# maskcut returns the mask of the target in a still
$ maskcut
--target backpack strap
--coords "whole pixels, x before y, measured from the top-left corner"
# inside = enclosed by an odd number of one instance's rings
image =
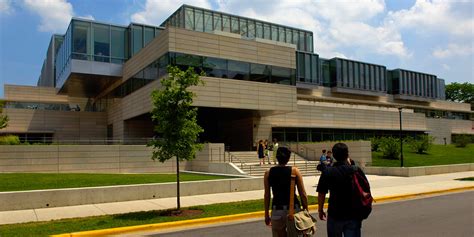
[[[294,199],[296,176],[296,169],[293,167],[291,167],[292,171],[291,172],[291,179],[290,192],[289,211],[288,216],[289,220],[293,220],[294,216]]]

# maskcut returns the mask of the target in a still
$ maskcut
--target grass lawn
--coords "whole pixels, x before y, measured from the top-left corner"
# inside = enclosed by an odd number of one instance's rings
[[[0,192],[48,189],[68,188],[87,187],[121,185],[138,184],[157,183],[176,182],[176,174],[75,174],[63,173],[59,174],[53,173],[0,173]],[[232,178],[228,176],[206,175],[200,174],[180,173],[180,181],[186,181],[209,180]]]
[[[474,144],[470,144],[464,148],[458,148],[453,145],[433,145],[427,154],[417,154],[411,151],[408,146],[403,146],[404,156],[404,166],[407,167],[425,166],[442,165],[456,164],[469,163],[474,163]],[[381,152],[372,152],[372,166],[393,167],[400,167],[400,160],[396,160],[384,159]]]
[[[198,206],[186,209],[203,210],[201,214],[190,217],[163,216],[169,211],[154,211],[130,213],[125,214],[101,216],[97,217],[80,218],[54,221],[7,225],[0,225],[0,236],[4,237],[11,236],[45,236],[64,233],[120,227],[156,223],[168,222],[187,219],[193,219],[234,214],[245,213],[259,211],[263,211],[263,199],[258,200],[246,201]],[[309,205],[317,204],[317,198],[313,196],[309,196]]]

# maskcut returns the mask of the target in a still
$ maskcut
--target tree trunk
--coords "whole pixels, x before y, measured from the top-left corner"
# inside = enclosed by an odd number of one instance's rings
[[[179,159],[180,158],[176,157],[176,164],[177,168],[176,166],[177,172],[177,211],[180,211],[180,183],[179,172],[180,174],[179,167]]]

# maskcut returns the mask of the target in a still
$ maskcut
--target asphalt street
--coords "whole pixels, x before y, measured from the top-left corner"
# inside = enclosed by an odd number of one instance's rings
[[[474,236],[474,191],[466,192],[394,202],[375,205],[371,216],[363,222],[363,236],[368,237],[374,236],[375,237],[422,237],[429,236],[470,237]],[[211,227],[190,229],[171,233],[162,233],[148,234],[144,236],[176,237],[182,237],[187,236],[198,237],[231,236],[271,236],[271,229],[264,225],[263,220],[242,223],[223,225]],[[326,222],[318,220],[316,236],[321,237],[326,236]],[[317,212],[313,214],[317,217]]]

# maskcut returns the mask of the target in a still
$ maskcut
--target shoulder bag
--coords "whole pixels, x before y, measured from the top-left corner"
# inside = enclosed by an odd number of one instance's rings
[[[316,225],[315,227],[316,219],[309,214],[308,210],[303,210],[296,213],[294,209],[294,204],[296,172],[294,167],[292,167],[291,179],[290,192],[290,196],[289,211],[287,221],[287,237],[297,237],[301,236],[305,237],[314,235],[316,231]]]

